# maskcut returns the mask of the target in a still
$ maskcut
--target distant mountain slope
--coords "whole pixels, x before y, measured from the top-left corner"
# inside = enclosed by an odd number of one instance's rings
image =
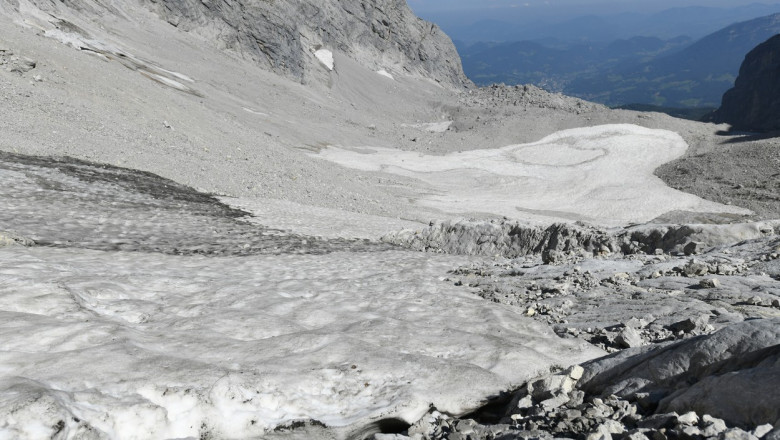
[[[627,39],[637,35],[668,39],[684,35],[696,40],[734,23],[772,14],[780,11],[780,3],[766,4],[754,3],[728,8],[709,6],[698,6],[676,7],[655,13],[622,12],[618,13],[594,10],[561,18],[560,6],[547,16],[531,16],[522,8],[486,9],[482,11],[442,11],[427,13],[422,16],[439,24],[451,38],[470,44],[478,42],[507,42],[555,38],[562,41],[573,42],[606,42],[617,39]]]
[[[705,37],[681,51],[628,67],[609,69],[591,77],[573,81],[566,86],[564,91],[580,97],[611,105],[639,103],[675,107],[717,107],[723,92],[732,86],[745,54],[758,44],[780,32],[780,13],[735,24]]]
[[[721,107],[714,113],[712,118],[714,122],[731,124],[733,130],[750,131],[771,131],[780,130],[780,35],[776,35],[758,46],[747,55],[742,65],[734,87],[724,94]]]
[[[745,54],[761,42],[780,32],[780,13],[734,24],[701,39],[692,44],[685,37],[666,40],[647,37],[637,37],[605,43],[518,42],[512,43],[464,45],[458,44],[466,74],[479,85],[500,82],[510,84],[530,83],[555,91],[613,106],[640,104],[669,108],[717,107],[724,92],[732,86]]]
[[[682,37],[667,41],[651,37],[634,37],[626,40],[617,40],[610,43],[586,43],[568,44],[552,41],[540,42],[530,41],[490,44],[484,43],[468,46],[456,42],[462,58],[465,72],[470,79],[478,84],[486,85],[493,83],[520,84],[531,83],[553,91],[566,91],[569,83],[583,77],[598,77],[608,68],[635,64],[651,59],[661,54],[678,50],[690,42],[687,38]]]

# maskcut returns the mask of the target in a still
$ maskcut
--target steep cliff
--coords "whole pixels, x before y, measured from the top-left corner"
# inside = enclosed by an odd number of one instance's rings
[[[721,107],[711,117],[714,122],[731,124],[732,130],[764,132],[780,130],[780,35],[776,35],[758,46],[747,55],[742,65],[734,87],[724,94]]]
[[[63,33],[74,31],[65,17],[73,15],[102,27],[107,16],[133,19],[139,17],[132,9],[140,7],[152,12],[171,25],[203,36],[221,48],[233,51],[279,74],[305,82],[322,70],[317,51],[329,58],[331,52],[343,53],[369,69],[429,78],[446,85],[458,87],[469,84],[462,70],[459,56],[451,41],[438,27],[415,16],[403,0],[288,0],[284,1],[264,0],[141,0],[137,2],[78,0],[12,0],[9,7],[23,14],[33,8],[56,20]]]

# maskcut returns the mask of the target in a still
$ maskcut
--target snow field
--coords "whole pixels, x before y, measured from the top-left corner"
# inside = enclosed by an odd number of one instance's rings
[[[440,279],[455,263],[451,257],[404,252],[347,252],[314,256],[291,255],[213,258],[49,248],[0,248],[0,438],[48,438],[58,429],[66,432],[65,438],[77,438],[90,430],[105,438],[128,439],[200,437],[205,432],[221,438],[250,438],[294,419],[316,419],[332,427],[359,427],[390,416],[411,422],[423,415],[431,402],[444,411],[459,413],[475,407],[481,399],[545,369],[598,356],[599,351],[559,339],[548,329],[503,306],[496,306]]]
[[[380,171],[419,179],[435,189],[431,194],[422,195],[416,203],[453,214],[485,213],[515,218],[542,220],[583,220],[602,225],[613,226],[649,221],[667,212],[677,210],[747,214],[747,210],[715,203],[670,188],[652,174],[656,167],[681,156],[688,146],[678,134],[665,130],[650,129],[628,124],[617,124],[565,130],[546,137],[535,143],[508,146],[500,149],[467,151],[440,156],[383,148],[370,148],[374,154],[366,154],[367,147],[358,153],[347,148],[328,147],[316,156],[347,167],[367,171]]]

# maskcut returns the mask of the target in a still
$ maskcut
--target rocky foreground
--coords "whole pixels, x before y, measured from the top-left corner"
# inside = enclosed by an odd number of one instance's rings
[[[759,137],[720,136],[725,127],[679,120],[658,114],[623,112],[533,88],[496,86],[478,90],[464,78],[453,45],[437,27],[416,18],[402,0],[249,2],[31,0],[0,3],[0,438],[85,439],[199,438],[573,438],[578,440],[778,440],[780,380],[780,204],[776,193],[777,142]],[[675,133],[676,154],[651,160],[652,145],[633,154],[605,155],[606,166],[591,176],[615,178],[584,191],[583,211],[561,208],[588,179],[590,156],[572,137],[515,155],[530,165],[526,176],[489,168],[473,179],[516,205],[507,217],[546,220],[535,224],[502,218],[504,211],[486,211],[482,187],[466,210],[453,189],[464,173],[445,166],[431,182],[426,169],[410,175],[407,164],[355,170],[322,159],[329,151],[375,160],[380,150],[409,158],[484,157],[508,146],[533,143],[560,131],[618,124]],[[540,166],[562,169],[579,157],[581,182],[546,180],[523,202],[517,193],[539,176]],[[635,220],[610,222],[603,210],[594,210],[594,194],[609,207],[634,217],[646,199],[624,189],[639,186],[661,207]],[[599,152],[605,143],[618,150],[633,141],[598,128],[587,130]],[[708,201],[674,208],[662,182]],[[656,189],[637,183],[637,172],[615,173],[635,165]]]
[[[561,338],[581,338],[615,354],[530,381],[513,393],[497,396],[492,403],[468,417],[454,418],[435,410],[408,430],[408,436],[417,439],[519,439],[542,438],[661,440],[670,439],[780,439],[780,393],[776,393],[780,377],[780,241],[775,232],[778,223],[679,226],[649,225],[609,231],[592,227],[559,224],[546,227],[534,227],[511,222],[437,222],[419,231],[401,231],[383,239],[426,251],[471,253],[496,256],[492,263],[463,267],[452,271],[448,280],[489,300],[509,304],[525,311],[526,315],[552,326]]]

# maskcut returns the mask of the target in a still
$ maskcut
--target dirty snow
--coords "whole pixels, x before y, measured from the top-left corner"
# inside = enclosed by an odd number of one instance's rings
[[[22,158],[6,155],[0,167],[0,224],[38,242],[37,247],[0,247],[0,439],[98,438],[129,439],[218,438],[256,438],[273,429],[296,420],[318,420],[337,432],[363,431],[375,421],[396,417],[411,423],[423,415],[431,404],[455,414],[475,408],[484,398],[556,365],[564,365],[599,356],[600,350],[558,338],[552,331],[510,308],[488,302],[446,280],[449,270],[464,262],[463,258],[390,249],[388,245],[359,241],[326,241],[269,230],[232,215],[207,197],[146,174],[77,162]],[[322,224],[337,211],[312,210],[312,224]],[[297,206],[281,204],[271,210],[283,216],[296,211]]]

